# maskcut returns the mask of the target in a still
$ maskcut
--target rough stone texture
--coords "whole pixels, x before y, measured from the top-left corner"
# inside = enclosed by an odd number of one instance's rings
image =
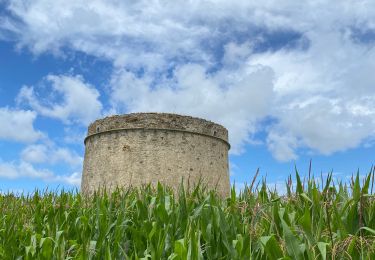
[[[109,189],[119,186],[137,186],[149,183],[155,184],[159,181],[177,190],[183,178],[185,186],[188,179],[191,185],[195,183],[200,179],[211,188],[216,188],[219,194],[226,197],[229,193],[230,187],[228,169],[228,155],[229,145],[227,139],[228,134],[225,128],[217,124],[201,119],[173,114],[157,113],[139,113],[117,116],[113,116],[98,120],[89,126],[88,135],[85,140],[86,147],[83,171],[82,190],[83,194],[89,194],[100,187],[104,186]]]

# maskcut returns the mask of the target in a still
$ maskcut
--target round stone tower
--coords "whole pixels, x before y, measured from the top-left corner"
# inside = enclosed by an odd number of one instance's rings
[[[81,190],[85,194],[90,194],[96,189],[105,187],[110,190],[117,186],[121,187],[138,186],[149,183],[155,185],[159,181],[177,190],[182,180],[186,187],[188,180],[191,186],[200,180],[210,188],[215,189],[223,196],[229,195],[230,187],[228,169],[228,151],[230,147],[228,140],[228,131],[222,126],[202,119],[174,114],[160,113],[136,113],[112,116],[97,120],[88,127],[88,134],[85,140],[85,152]]]

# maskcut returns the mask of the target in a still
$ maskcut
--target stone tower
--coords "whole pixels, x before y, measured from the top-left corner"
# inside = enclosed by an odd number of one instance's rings
[[[159,181],[177,190],[182,180],[187,184],[187,179],[192,185],[200,179],[210,188],[215,189],[223,196],[229,195],[230,187],[228,165],[228,151],[230,147],[228,140],[228,131],[222,126],[202,119],[174,114],[160,113],[136,113],[112,116],[97,120],[88,127],[88,134],[85,140],[85,152],[81,190],[85,194],[91,194],[94,190],[104,186],[110,190],[117,186],[128,187],[150,183],[154,185]]]

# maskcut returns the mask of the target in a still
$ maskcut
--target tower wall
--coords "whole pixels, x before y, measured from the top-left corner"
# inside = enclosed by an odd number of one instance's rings
[[[200,179],[211,188],[216,188],[219,194],[225,196],[229,194],[230,187],[228,169],[228,151],[230,147],[227,140],[228,134],[225,128],[217,124],[202,119],[172,114],[154,113],[140,113],[118,116],[113,116],[98,120],[89,126],[88,135],[85,140],[85,155],[83,171],[82,190],[83,194],[89,194],[100,187],[111,189],[117,186],[138,186],[149,183],[155,184],[159,181],[177,190],[183,178],[185,186],[188,179],[191,185],[195,183]]]

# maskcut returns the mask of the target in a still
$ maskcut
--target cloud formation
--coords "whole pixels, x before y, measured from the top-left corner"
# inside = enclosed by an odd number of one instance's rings
[[[180,1],[136,1],[53,1],[24,1],[8,2],[8,10],[15,19],[5,15],[0,18],[0,35],[11,34],[20,48],[24,47],[37,55],[47,52],[63,56],[66,49],[83,52],[113,62],[114,69],[109,88],[112,107],[105,110],[119,112],[142,111],[164,111],[195,115],[217,121],[229,128],[235,152],[240,152],[246,143],[252,141],[254,134],[263,130],[266,134],[265,143],[276,159],[285,161],[297,158],[299,149],[306,148],[322,154],[329,154],[359,146],[375,136],[375,91],[375,48],[372,49],[375,39],[375,1],[359,1],[347,0],[338,2],[322,1],[273,1]],[[51,83],[53,92],[63,96],[63,102],[43,102],[33,87],[24,87],[19,97],[42,115],[58,118],[68,123],[73,121],[87,123],[100,113],[102,107],[98,99],[98,93],[80,77],[52,76],[46,79]],[[81,97],[88,95],[88,99],[83,100],[91,112],[82,113]],[[264,118],[271,118],[271,123],[261,124]]]
[[[273,74],[270,69],[261,67],[253,67],[240,71],[232,71],[224,70],[211,74],[207,74],[203,65],[189,64],[180,67],[175,70],[172,78],[162,80],[159,84],[153,86],[149,83],[153,80],[146,77],[139,77],[127,71],[121,71],[115,74],[111,81],[112,89],[112,99],[116,107],[125,106],[125,110],[132,112],[143,111],[172,112],[202,117],[222,124],[228,127],[230,134],[229,138],[232,145],[232,153],[240,153],[245,144],[256,131],[256,122],[268,113],[273,94],[272,85]]]
[[[47,182],[58,182],[67,184],[75,186],[79,186],[81,181],[81,174],[76,172],[69,175],[56,175],[50,171],[46,169],[37,169],[31,164],[27,162],[22,161],[18,163],[12,162],[2,162],[0,159],[0,177],[11,179],[15,179],[24,177],[29,178],[36,179],[40,179]]]
[[[10,140],[19,142],[23,142],[28,143],[33,142],[44,137],[43,133],[37,130],[35,130],[33,125],[37,115],[34,111],[26,110],[9,109],[8,107],[0,107],[0,139]]]
[[[348,35],[344,35],[337,32],[331,32],[330,35],[310,35],[311,45],[307,50],[299,52],[283,50],[258,54],[254,54],[249,62],[251,65],[260,64],[272,68],[276,76],[274,88],[276,92],[272,114],[279,122],[269,127],[268,143],[270,149],[277,158],[284,160],[296,158],[296,149],[306,147],[323,154],[329,155],[335,152],[357,147],[375,135],[375,84],[375,75],[371,72],[375,67],[375,50],[364,44],[358,44]]]
[[[50,93],[46,96],[42,96],[35,87],[23,86],[20,91],[16,101],[21,104],[25,103],[40,114],[49,117],[58,119],[67,124],[74,122],[85,126],[95,119],[100,115],[102,108],[102,103],[98,100],[99,96],[99,92],[94,87],[89,84],[84,82],[83,78],[79,75],[75,76],[61,75],[49,75],[44,79],[47,86],[42,86],[39,88],[46,88],[43,93]]]
[[[44,163],[51,164],[64,163],[68,165],[72,168],[80,168],[83,162],[83,158],[76,153],[66,148],[57,147],[44,145],[45,144],[35,144],[25,147],[21,153],[21,157],[23,161],[31,163]]]

